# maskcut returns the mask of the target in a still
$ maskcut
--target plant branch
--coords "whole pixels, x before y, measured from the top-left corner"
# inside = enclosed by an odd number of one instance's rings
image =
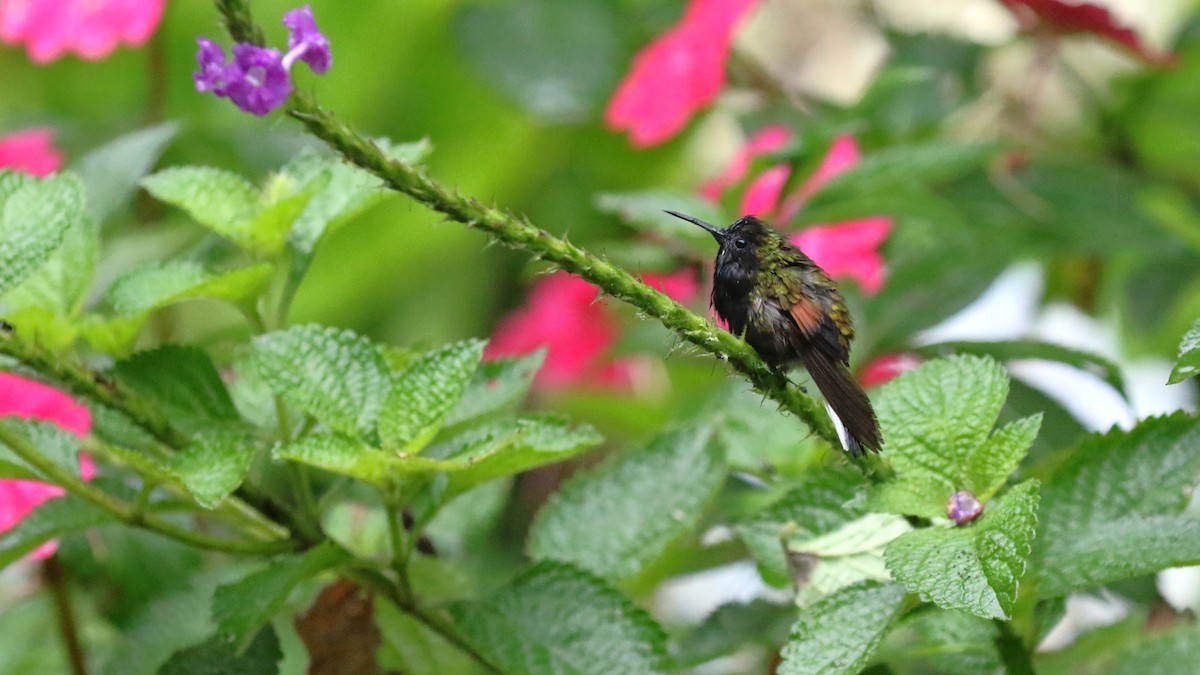
[[[139,511],[138,507],[111,495],[84,481],[37,451],[35,447],[9,427],[0,424],[0,442],[50,481],[77,496],[108,512],[122,522],[158,533],[196,547],[236,554],[259,554],[266,555],[295,550],[298,544],[289,539],[264,542],[221,538],[188,529]]]
[[[73,675],[87,675],[86,658],[80,638],[67,584],[65,571],[57,555],[52,555],[42,561],[42,574],[43,582],[50,592],[54,603],[57,620],[67,654],[67,659]]]

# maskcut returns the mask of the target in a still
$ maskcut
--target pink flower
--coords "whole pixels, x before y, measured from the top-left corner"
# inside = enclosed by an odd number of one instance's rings
[[[664,142],[679,132],[687,123],[695,112],[715,99],[725,84],[725,63],[733,36],[740,22],[756,4],[758,0],[691,0],[681,21],[661,35],[635,57],[630,72],[619,85],[605,113],[605,121],[613,130],[627,130],[634,147],[648,147]]]
[[[62,153],[52,145],[53,133],[49,128],[34,128],[0,137],[0,168],[10,168],[37,176],[45,176],[55,172],[61,167],[63,159]]]
[[[1153,65],[1164,66],[1173,64],[1177,58],[1173,55],[1159,53],[1147,47],[1133,30],[1120,24],[1107,8],[1088,3],[1066,2],[1060,0],[1002,0],[1003,4],[1016,16],[1023,30],[1033,33],[1048,33],[1053,35],[1092,34],[1120,45],[1136,56]]]
[[[0,0],[0,40],[14,45],[24,44],[31,60],[40,64],[48,63],[71,51],[86,60],[99,60],[109,55],[120,44],[139,46],[147,41],[160,23],[166,0]]]
[[[875,294],[882,288],[885,276],[884,264],[878,250],[890,233],[892,218],[880,216],[827,225],[812,226],[792,237],[792,241],[833,277],[854,279],[867,294]],[[785,226],[796,217],[804,203],[835,177],[856,165],[862,157],[854,137],[842,134],[834,140],[818,168],[791,194],[781,199],[782,192],[791,177],[791,167],[782,163],[769,167],[751,181],[744,192],[741,207],[742,213],[774,220],[777,225]],[[790,142],[790,133],[779,127],[769,127],[753,137],[722,174],[702,187],[701,191],[704,196],[714,199],[726,188],[738,182],[743,177],[752,158],[765,152],[773,152]]]
[[[910,353],[894,353],[881,356],[868,363],[861,371],[858,378],[862,385],[869,388],[883,384],[903,373],[916,368],[922,363],[920,357]]]
[[[50,421],[78,436],[86,435],[91,429],[90,413],[86,407],[78,404],[70,397],[49,386],[8,373],[0,373],[0,416],[9,416]],[[61,487],[30,480],[0,479],[0,532],[7,531],[45,501],[64,495]],[[95,475],[95,465],[88,455],[82,453],[79,457],[80,475],[87,481]],[[47,542],[32,553],[37,558],[45,558],[55,551],[57,542]]]
[[[535,386],[546,389],[561,389],[579,385],[587,385],[605,388],[628,389],[639,380],[645,364],[635,357],[615,358],[609,353],[619,338],[620,328],[617,319],[599,298],[599,289],[579,277],[563,272],[557,272],[541,279],[534,285],[525,304],[505,318],[496,329],[485,351],[485,359],[524,355],[542,347],[548,348],[546,359],[535,380]],[[695,298],[698,286],[690,269],[667,275],[646,275],[645,282],[683,303]]]

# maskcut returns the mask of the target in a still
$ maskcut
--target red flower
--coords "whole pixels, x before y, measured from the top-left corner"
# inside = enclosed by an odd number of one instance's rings
[[[617,319],[598,298],[599,289],[578,277],[561,271],[540,279],[532,288],[525,305],[507,316],[496,329],[485,351],[485,358],[523,355],[542,347],[548,348],[546,360],[535,381],[537,387],[549,389],[561,389],[579,385],[626,389],[638,381],[645,364],[635,357],[613,358],[610,353],[621,332]],[[688,302],[696,296],[697,284],[690,269],[667,275],[646,275],[645,282],[681,302]]]
[[[1110,40],[1126,48],[1135,55],[1149,63],[1157,65],[1169,65],[1175,61],[1174,55],[1157,53],[1146,46],[1133,30],[1118,23],[1114,16],[1105,8],[1089,3],[1073,4],[1057,0],[1002,0],[1003,4],[1015,14],[1024,31],[1033,33],[1042,32],[1060,35],[1087,33]]]
[[[0,137],[0,168],[10,168],[37,176],[44,176],[55,172],[62,166],[63,154],[52,145],[52,131],[47,128],[34,128]]]
[[[619,85],[605,113],[605,121],[613,130],[628,130],[631,142],[635,147],[648,147],[664,142],[679,132],[687,123],[695,112],[715,99],[725,84],[725,63],[733,36],[741,20],[757,4],[757,0],[691,0],[681,21],[661,35],[635,57],[630,72]]]
[[[76,403],[68,396],[46,385],[7,373],[0,373],[0,416],[12,416],[50,421],[78,436],[86,435],[91,427],[90,413],[87,408]],[[6,531],[15,525],[38,506],[49,499],[61,496],[65,493],[61,487],[30,480],[0,479],[0,532]],[[87,481],[95,475],[95,466],[89,456],[82,453],[79,457],[80,475]],[[43,558],[53,554],[57,542],[48,542],[32,552],[35,557]]]
[[[835,224],[811,226],[790,239],[834,278],[853,278],[867,294],[877,293],[883,286],[885,274],[884,264],[878,250],[889,234],[892,224],[891,217],[879,216]],[[742,213],[773,219],[782,227],[793,220],[804,203],[836,176],[856,165],[860,160],[860,151],[853,137],[844,134],[834,140],[818,168],[791,195],[781,199],[782,192],[792,174],[788,164],[777,164],[760,173],[746,188],[741,205]],[[778,127],[769,127],[753,137],[720,176],[702,187],[702,194],[712,199],[714,190],[719,198],[720,190],[739,181],[745,172],[752,157],[784,147],[790,140],[790,133]]]
[[[0,40],[14,45],[24,44],[31,60],[45,64],[71,52],[87,60],[98,60],[107,56],[121,43],[137,47],[146,42],[158,26],[163,15],[165,0],[0,0]]]
[[[883,384],[903,373],[918,367],[922,362],[918,356],[910,353],[894,353],[881,356],[868,363],[861,371],[858,378],[863,386],[869,388]]]

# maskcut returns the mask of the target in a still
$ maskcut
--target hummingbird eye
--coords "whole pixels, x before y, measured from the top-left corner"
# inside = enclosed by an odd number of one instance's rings
[[[737,238],[734,243],[735,247],[739,249],[744,249],[747,245],[746,239],[740,238]]]

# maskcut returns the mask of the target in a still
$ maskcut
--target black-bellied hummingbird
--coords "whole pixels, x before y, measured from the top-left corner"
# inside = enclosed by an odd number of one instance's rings
[[[863,448],[878,451],[881,445],[879,426],[870,400],[848,370],[850,343],[854,335],[852,319],[836,283],[814,261],[763,220],[747,215],[722,229],[697,218],[668,210],[669,214],[707,230],[719,243],[714,270],[711,302],[718,315],[728,324],[730,331],[750,344],[770,367],[778,370],[802,363],[844,428],[846,450],[853,455],[861,455]]]

